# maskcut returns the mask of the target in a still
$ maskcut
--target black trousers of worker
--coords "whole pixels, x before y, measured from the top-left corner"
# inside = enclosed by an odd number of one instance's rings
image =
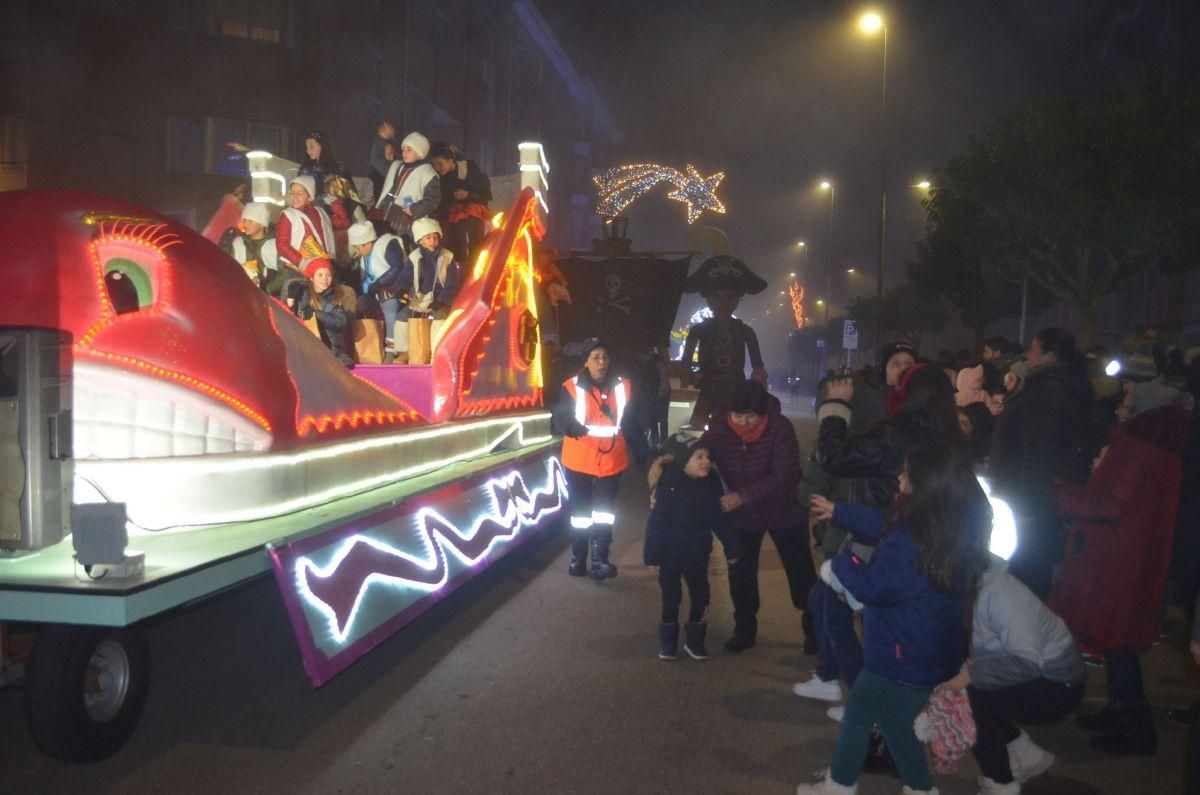
[[[603,539],[611,539],[613,526],[615,519],[615,504],[620,482],[621,473],[607,477],[599,477],[564,468],[568,487],[572,538],[592,536]]]
[[[710,601],[710,590],[707,576],[708,556],[689,561],[683,566],[664,565],[660,569],[658,578],[662,594],[662,623],[677,623],[679,611],[682,600],[682,587],[681,580],[687,584],[690,601],[688,623],[695,623],[703,621]]]
[[[1013,779],[1009,763],[1007,745],[1019,736],[1019,730],[1011,721],[1034,725],[1057,723],[1077,708],[1083,697],[1084,683],[1066,684],[1040,678],[1010,686],[989,690],[982,690],[970,685],[967,692],[977,729],[977,740],[973,750],[983,775],[998,783],[1010,783]]]
[[[753,641],[757,633],[757,615],[760,605],[758,572],[761,547],[765,533],[736,528],[741,549],[741,558],[729,567],[730,592],[734,607],[735,635],[740,638]],[[776,547],[787,578],[791,600],[796,609],[806,611],[808,594],[816,579],[816,573],[807,546],[807,533],[803,524],[790,528],[768,531]]]

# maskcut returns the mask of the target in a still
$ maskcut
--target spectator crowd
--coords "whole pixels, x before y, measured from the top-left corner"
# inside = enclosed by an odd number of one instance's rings
[[[816,657],[815,673],[792,688],[798,697],[828,702],[830,718],[841,723],[835,753],[820,782],[799,785],[798,793],[852,794],[863,769],[896,774],[906,793],[936,793],[923,742],[929,742],[935,771],[948,772],[969,749],[978,761],[981,794],[1020,793],[1023,783],[1046,772],[1056,760],[1025,728],[1074,718],[1099,753],[1152,757],[1158,750],[1155,725],[1138,658],[1160,639],[1166,605],[1173,599],[1197,629],[1190,649],[1200,664],[1200,519],[1200,426],[1194,415],[1200,391],[1200,349],[1115,361],[1105,348],[1078,351],[1072,333],[1046,327],[1023,348],[998,337],[986,340],[979,355],[945,352],[928,361],[906,342],[885,345],[878,367],[820,381],[816,403],[819,431],[814,450],[803,461],[792,424],[760,381],[744,380],[710,415],[703,431],[651,434],[658,451],[650,466],[651,509],[645,535],[644,562],[657,574],[662,594],[658,657],[677,659],[684,584],[690,601],[683,629],[686,656],[707,658],[708,561],[717,537],[727,567],[734,622],[723,645],[727,654],[740,654],[756,645],[759,550],[767,534],[779,552],[806,652]],[[576,387],[587,370],[568,382],[556,418],[573,445],[601,426],[603,440],[643,434],[638,423],[588,413]],[[1101,709],[1080,712],[1089,666],[1105,671],[1107,700]],[[586,526],[579,524],[572,574],[586,573]],[[613,517],[605,531],[600,581],[616,575],[607,558]],[[595,398],[601,409],[610,387],[597,378]],[[1195,708],[1172,713],[1194,723]]]

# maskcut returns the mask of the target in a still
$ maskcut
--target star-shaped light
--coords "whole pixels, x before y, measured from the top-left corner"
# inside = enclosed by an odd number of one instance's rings
[[[671,167],[656,164],[632,164],[612,168],[593,178],[600,194],[596,212],[605,216],[617,216],[630,204],[648,192],[661,182],[666,182],[675,187],[668,198],[686,203],[688,208],[688,223],[692,223],[706,210],[722,214],[727,211],[714,192],[724,177],[724,172],[719,172],[707,178],[702,177],[693,165],[688,163],[685,174]]]
[[[716,195],[716,189],[725,176],[724,172],[718,172],[707,178],[703,178],[692,164],[688,164],[686,178],[681,184],[677,183],[676,189],[668,194],[668,198],[686,203],[688,208],[688,223],[692,223],[706,210],[721,214],[725,213],[726,209]]]

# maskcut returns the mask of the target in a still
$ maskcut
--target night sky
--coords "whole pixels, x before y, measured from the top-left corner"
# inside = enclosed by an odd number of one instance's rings
[[[744,300],[740,316],[759,315],[760,336],[783,336],[787,322],[762,328],[763,310],[777,305],[787,272],[800,270],[812,293],[824,295],[829,198],[816,187],[821,178],[836,183],[832,255],[835,314],[853,292],[874,293],[877,268],[880,171],[881,42],[858,31],[856,20],[868,8],[882,12],[888,24],[888,123],[889,263],[884,278],[890,285],[903,278],[903,264],[923,230],[922,191],[912,186],[964,146],[968,138],[1022,98],[1043,94],[1095,94],[1105,89],[1107,52],[1123,8],[1138,4],[1087,0],[915,0],[870,6],[846,2],[745,2],[627,0],[600,3],[565,1],[540,6],[582,72],[595,80],[622,134],[619,162],[657,161],[680,168],[690,161],[705,175],[723,169],[727,175],[719,193],[729,210],[726,216],[706,215],[696,223],[717,225],[732,238],[733,251],[773,284],[766,294]],[[683,205],[665,199],[665,187],[630,209],[630,234],[638,250],[688,249]],[[795,242],[810,243],[806,268]],[[700,306],[700,300],[685,296],[684,310]]]

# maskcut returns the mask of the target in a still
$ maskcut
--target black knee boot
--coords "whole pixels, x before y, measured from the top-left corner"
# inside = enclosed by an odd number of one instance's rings
[[[594,533],[591,539],[591,576],[593,580],[599,581],[617,577],[617,567],[609,562],[609,552],[612,538],[611,530],[599,533]]]
[[[679,626],[677,622],[660,624],[660,644],[659,659],[664,660],[673,660],[676,658]]]
[[[587,564],[589,542],[587,530],[580,531],[572,529],[570,534],[571,550],[571,557],[568,572],[570,576],[586,576],[588,572],[588,562]]]
[[[705,645],[705,640],[707,624],[704,622],[690,622],[685,625],[686,640],[684,648],[688,655],[696,660],[702,660],[707,659],[707,653]]]

